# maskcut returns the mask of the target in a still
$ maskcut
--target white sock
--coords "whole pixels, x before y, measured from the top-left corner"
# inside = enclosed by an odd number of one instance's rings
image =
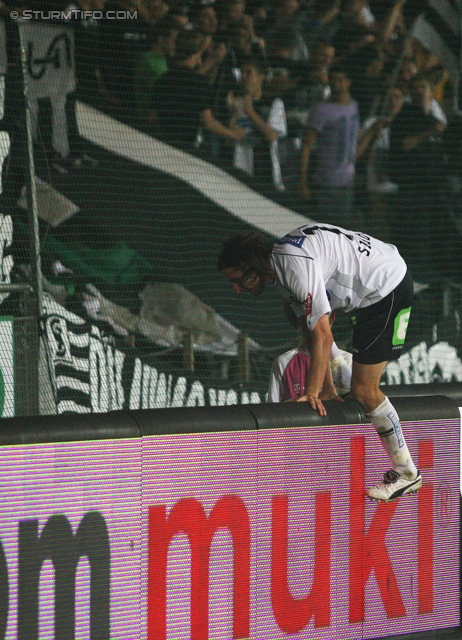
[[[402,432],[399,418],[397,413],[393,406],[386,396],[384,400],[374,411],[366,414],[371,420],[392,463],[392,468],[398,473],[410,478],[414,478],[417,474],[417,470],[411,457]]]

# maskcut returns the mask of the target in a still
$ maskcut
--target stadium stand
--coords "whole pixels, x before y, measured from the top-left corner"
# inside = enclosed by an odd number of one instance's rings
[[[328,222],[326,208],[350,198],[344,212],[345,224],[397,245],[410,266],[417,286],[404,357],[388,366],[383,381],[390,384],[462,381],[460,311],[462,303],[461,108],[458,102],[460,40],[455,3],[441,0],[428,9],[416,0],[313,0],[261,0],[117,1],[91,0],[30,2],[18,9],[16,2],[1,2],[0,73],[3,89],[0,140],[2,155],[2,284],[39,285],[42,325],[41,412],[62,412],[264,401],[272,359],[295,345],[295,334],[286,322],[277,293],[268,288],[257,302],[234,296],[214,265],[221,243],[233,233],[257,228],[274,239],[307,222]],[[2,292],[4,317],[24,317],[24,293]],[[335,325],[336,342],[344,350],[350,349],[351,319],[339,316]],[[258,92],[242,77],[248,68],[264,70],[264,80]],[[235,145],[246,148],[246,171],[236,168]],[[30,249],[31,239],[39,245],[39,270]],[[340,95],[334,79],[343,81],[347,90]],[[98,374],[91,370],[98,359]]]

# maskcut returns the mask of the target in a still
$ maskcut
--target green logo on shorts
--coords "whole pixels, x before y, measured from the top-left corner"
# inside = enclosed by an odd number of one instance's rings
[[[394,330],[392,342],[393,346],[400,345],[404,344],[409,321],[411,311],[411,307],[401,310],[394,320]]]

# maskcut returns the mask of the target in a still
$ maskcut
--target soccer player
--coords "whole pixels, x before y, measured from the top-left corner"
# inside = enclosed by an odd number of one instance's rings
[[[352,341],[353,359],[351,394],[363,407],[374,426],[391,461],[392,467],[376,485],[366,491],[370,498],[387,502],[421,488],[422,478],[413,461],[405,441],[397,412],[378,386],[387,361],[397,359],[403,348],[413,299],[413,282],[405,262],[395,246],[384,243],[368,235],[325,224],[301,226],[273,244],[256,231],[234,236],[224,243],[218,259],[218,268],[231,283],[236,293],[247,292],[259,296],[267,284],[274,283],[296,314],[310,346],[310,366],[306,374],[304,393],[294,401],[305,401],[322,416],[327,414],[319,395],[326,375],[333,339],[329,317],[332,310],[355,311],[356,320]]]

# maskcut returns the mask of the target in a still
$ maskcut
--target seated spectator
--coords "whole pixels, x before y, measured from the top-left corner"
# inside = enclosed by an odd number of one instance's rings
[[[279,159],[278,144],[278,139],[285,136],[287,132],[284,105],[281,99],[266,101],[262,99],[265,70],[258,61],[250,59],[243,66],[241,70],[242,74],[243,93],[233,97],[232,104],[233,115],[232,119],[238,126],[246,131],[246,137],[245,141],[235,144],[233,165],[248,174],[253,175],[259,179],[259,184],[263,189],[272,183],[279,191],[284,190]]]
[[[176,42],[176,51],[171,68],[156,82],[153,93],[152,107],[156,114],[156,121],[160,137],[171,144],[187,150],[192,150],[197,138],[199,127],[228,141],[239,142],[245,138],[245,131],[236,126],[230,127],[225,126],[213,116],[214,97],[213,92],[207,81],[197,70],[202,61],[204,42],[204,36],[193,31],[183,31],[178,34]]]
[[[282,402],[295,399],[304,394],[306,374],[310,366],[310,351],[299,325],[296,315],[288,305],[283,305],[288,320],[297,331],[299,346],[286,352],[275,359],[272,366],[269,385],[268,402]],[[334,341],[331,348],[330,361],[330,369],[326,377],[320,397],[332,398],[331,385],[334,385],[336,395],[343,396],[350,392],[352,368],[352,355],[345,351],[340,350]]]
[[[152,115],[149,114],[149,109],[152,99],[152,94],[153,88],[156,82],[168,69],[168,61],[175,55],[175,42],[180,29],[177,22],[165,17],[165,19],[159,22],[152,28],[152,39],[153,43],[148,51],[142,52],[135,71],[134,84],[134,90],[135,102],[140,122],[144,124],[152,122]]]

